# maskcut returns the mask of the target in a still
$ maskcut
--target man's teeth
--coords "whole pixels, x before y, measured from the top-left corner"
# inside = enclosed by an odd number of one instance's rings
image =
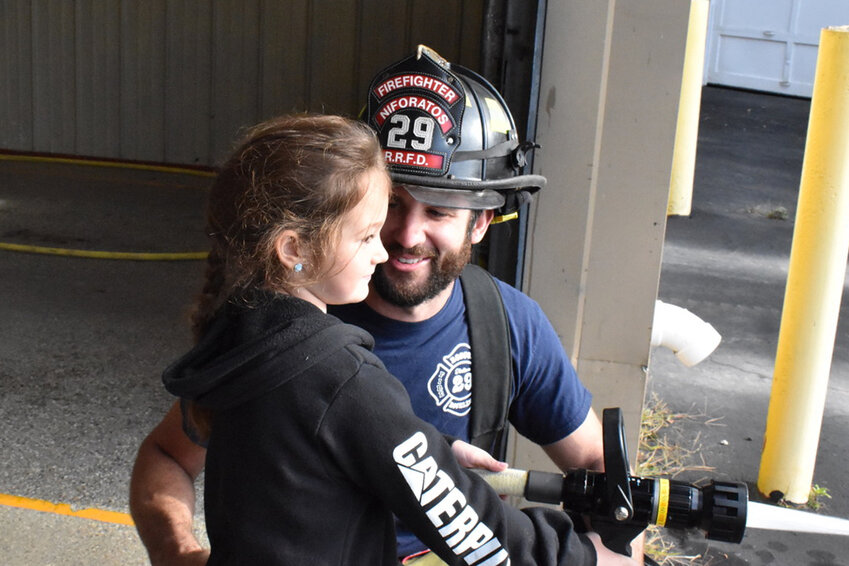
[[[415,258],[398,258],[398,262],[405,264],[413,264],[417,263],[421,261],[421,259]]]

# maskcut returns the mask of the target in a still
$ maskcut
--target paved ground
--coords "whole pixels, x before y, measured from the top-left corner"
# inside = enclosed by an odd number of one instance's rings
[[[199,282],[202,262],[114,261],[0,251],[0,321],[0,493],[71,505],[126,512],[129,473],[139,442],[172,402],[159,381],[160,370],[190,344],[182,312]],[[202,218],[205,178],[99,168],[0,161],[0,241],[29,245],[124,252],[178,252],[203,250]],[[37,566],[55,564],[145,565],[146,557],[133,528],[0,506],[0,562],[5,566]]]
[[[162,367],[189,346],[183,312],[200,280],[202,263],[189,261],[111,261],[0,251],[0,437],[0,494],[126,513],[129,471],[138,443],[171,403],[158,378]],[[663,348],[653,352],[649,387],[676,412],[689,415],[668,432],[675,443],[694,449],[711,471],[686,471],[679,479],[725,478],[753,483],[757,476],[804,143],[809,101],[706,87],[704,96],[693,215],[669,220],[660,291],[662,300],[687,308],[716,326],[724,340],[710,359],[691,369],[682,366]],[[120,251],[184,252],[204,249],[201,214],[206,178],[196,176],[85,167],[0,161],[0,241],[39,246]],[[146,559],[133,528],[0,505],[0,562],[5,566],[35,566],[53,564],[145,565]],[[740,546],[707,542],[696,532],[677,539],[679,551],[707,557],[695,563],[761,565],[772,564],[849,565],[849,541],[832,537],[751,531]],[[827,513],[849,518],[849,507],[842,484],[847,464],[849,341],[844,315],[838,337],[815,482],[830,489]],[[788,220],[769,219],[784,207]]]
[[[714,471],[689,471],[680,477],[689,481],[710,477],[747,482],[755,494],[773,370],[801,170],[810,101],[706,87],[703,97],[693,208],[691,216],[669,218],[659,295],[661,300],[687,308],[715,326],[724,339],[710,359],[690,369],[683,366],[665,349],[654,350],[649,386],[673,411],[693,416],[679,421],[669,434],[673,442],[697,452],[687,462],[700,465],[701,460]],[[750,530],[741,545],[710,543],[697,534],[686,537],[679,549],[686,554],[703,554],[709,564],[766,564],[849,565],[849,538]],[[836,343],[814,482],[827,488],[832,497],[823,513],[849,518],[849,502],[844,484],[849,460],[846,441],[849,423],[849,306],[844,298]]]

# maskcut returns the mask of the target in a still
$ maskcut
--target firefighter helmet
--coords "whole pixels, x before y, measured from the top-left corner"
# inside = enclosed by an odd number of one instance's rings
[[[497,209],[499,216],[512,214],[539,189],[545,185],[545,177],[523,173],[527,151],[537,146],[531,142],[520,143],[513,118],[502,97],[484,78],[470,70],[449,63],[428,47],[421,44],[415,54],[391,65],[376,75],[370,86],[365,119],[377,132],[394,182],[405,186],[412,196],[422,202],[436,206],[477,209]]]

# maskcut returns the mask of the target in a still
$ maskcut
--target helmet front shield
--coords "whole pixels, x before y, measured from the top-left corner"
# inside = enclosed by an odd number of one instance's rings
[[[426,46],[419,46],[417,53],[386,68],[375,77],[370,87],[366,115],[367,122],[377,131],[394,182],[412,188],[411,193],[418,200],[437,206],[477,209],[498,209],[498,215],[513,213],[537,190],[545,185],[545,178],[538,175],[523,175],[522,170],[526,163],[526,152],[535,147],[532,143],[520,143],[513,118],[499,93],[482,77],[467,69],[450,64]]]

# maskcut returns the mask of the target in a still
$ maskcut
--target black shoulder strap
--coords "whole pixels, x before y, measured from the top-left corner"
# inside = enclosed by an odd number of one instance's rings
[[[509,329],[506,313],[500,292],[493,277],[481,267],[469,263],[463,270],[460,279],[463,288],[472,354],[472,402],[470,418],[470,443],[488,451],[501,460],[506,456],[509,402],[512,384],[512,361]]]

